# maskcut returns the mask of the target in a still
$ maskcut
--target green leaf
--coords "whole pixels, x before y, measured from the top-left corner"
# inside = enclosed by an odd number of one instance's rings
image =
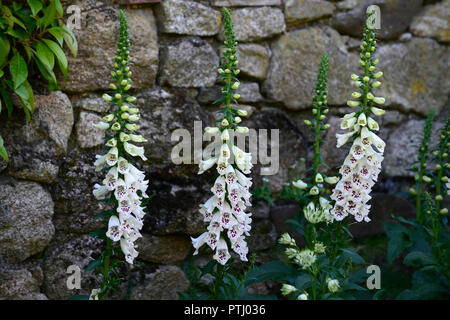
[[[78,46],[77,41],[74,34],[73,33],[65,24],[63,27],[62,25],[63,35],[64,39],[72,54],[74,58],[76,58],[78,49]]]
[[[310,281],[310,276],[306,274],[305,274],[298,276],[295,281],[295,287],[299,290],[303,290],[307,289],[310,285],[311,279]]]
[[[44,16],[37,21],[37,22],[40,27],[40,29],[44,29],[54,21],[56,16],[56,10],[55,1],[50,1],[50,2],[49,6],[43,9],[44,15]]]
[[[77,296],[73,296],[69,298],[67,299],[69,300],[89,300],[90,295],[75,295]]]
[[[40,42],[39,41],[36,45],[36,54],[38,58],[46,68],[48,70],[53,70],[54,66],[54,56],[52,52],[44,43]]]
[[[404,259],[404,264],[411,265],[415,265],[413,264],[418,263],[422,265],[436,265],[437,263],[436,259],[429,253],[422,252],[418,251],[413,251],[408,254]]]
[[[8,93],[2,85],[0,85],[0,94],[2,97],[4,102],[5,102],[8,112],[8,116],[11,116],[13,110],[13,106],[10,94]]]
[[[7,163],[9,160],[8,154],[4,146],[4,142],[2,137],[0,135],[0,155]]]
[[[96,268],[102,264],[102,260],[103,259],[99,258],[98,259],[91,261],[88,265],[84,270],[84,272],[87,272],[92,270]]]
[[[68,62],[64,52],[63,51],[59,45],[55,42],[51,40],[47,39],[43,39],[43,41],[47,46],[53,52],[57,59],[59,67],[65,78],[67,78],[67,72]]]
[[[94,238],[106,238],[106,235],[107,229],[105,228],[98,230],[89,234],[88,235]]]
[[[345,257],[345,261],[348,261],[346,260],[351,259],[353,263],[360,264],[366,264],[365,260],[358,254],[354,251],[350,249],[342,248],[341,247],[341,251],[344,253],[341,256]]]
[[[105,210],[101,212],[96,216],[95,215],[94,219],[99,219],[105,217],[109,217],[114,212],[111,210]]]
[[[58,16],[60,19],[63,15],[63,8],[61,4],[60,0],[51,0],[55,2],[55,7],[57,14],[58,12]]]
[[[273,279],[279,279],[293,274],[294,272],[293,268],[287,265],[280,261],[271,261],[266,263],[265,263],[260,266],[253,269],[248,273],[246,281],[246,286],[254,283],[258,283],[266,280]]]
[[[0,37],[0,68],[7,60],[7,58],[10,51],[10,44],[8,40],[6,38]]]
[[[28,4],[30,7],[32,11],[33,16],[36,16],[37,14],[42,8],[43,7],[41,1],[37,0],[27,0]]]
[[[28,81],[24,81],[21,86],[15,90],[15,92],[19,97],[24,105],[24,110],[27,115],[27,111],[34,112],[34,97],[33,92],[31,86]],[[32,119],[31,118],[27,116],[28,120],[28,121]]]
[[[25,61],[21,55],[17,52],[13,57],[10,62],[9,68],[12,76],[15,91],[27,78],[28,76],[28,70],[27,65]]]
[[[47,30],[51,35],[53,35],[60,45],[62,48],[64,41],[63,32],[60,30],[58,30],[63,28],[58,27],[54,27]]]

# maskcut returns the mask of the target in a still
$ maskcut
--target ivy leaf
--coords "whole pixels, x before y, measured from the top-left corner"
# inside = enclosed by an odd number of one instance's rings
[[[13,87],[15,91],[27,78],[28,76],[28,70],[27,65],[25,61],[22,56],[18,53],[16,53],[13,57],[10,62],[9,68],[12,76],[13,82]]]
[[[37,14],[42,8],[43,7],[41,1],[37,0],[27,0],[27,2],[30,7],[32,11],[33,16],[36,16]]]
[[[7,163],[9,160],[8,154],[4,146],[4,142],[2,137],[0,135],[0,155]]]

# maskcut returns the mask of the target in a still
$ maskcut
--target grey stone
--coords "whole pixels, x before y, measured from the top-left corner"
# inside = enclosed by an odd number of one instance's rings
[[[331,2],[319,0],[284,0],[284,8],[286,23],[288,27],[296,26],[302,23],[318,19],[332,15],[335,9],[335,5]]]
[[[430,108],[434,108],[438,114],[445,105],[450,91],[450,77],[447,71],[450,64],[449,48],[439,45],[435,40],[429,39],[413,38],[410,42],[383,45],[379,48],[377,56],[380,62],[378,65],[379,70],[383,71],[384,75],[381,79],[382,84],[376,94],[386,98],[386,105],[391,106],[395,106],[403,112],[415,112],[423,115],[427,114]]]
[[[143,91],[136,95],[137,99],[136,104],[141,108],[141,120],[138,122],[141,127],[139,131],[148,141],[144,144],[145,150],[145,154],[151,162],[161,165],[172,164],[171,152],[173,147],[179,143],[179,141],[172,141],[171,136],[175,129],[187,129],[192,135],[194,132],[194,122],[199,121],[203,123],[203,127],[211,125],[212,120],[207,112],[203,110],[194,99],[180,90],[168,90],[159,88]]]
[[[281,4],[281,0],[213,0],[212,3],[213,6],[264,6],[279,5]]]
[[[110,72],[112,68],[114,56],[116,52],[116,44],[118,36],[119,14],[118,7],[93,0],[83,1],[79,0],[72,4],[81,7],[81,28],[73,31],[78,41],[78,54],[75,59],[69,54],[69,72],[67,82],[60,81],[61,85],[66,92],[77,92],[101,90],[108,90],[111,79]],[[133,87],[138,88],[150,87],[154,84],[158,66],[158,47],[156,22],[151,8],[144,8],[140,9],[126,9],[128,20],[131,46],[130,54]]]
[[[336,31],[327,27],[322,28],[312,27],[288,32],[275,42],[272,48],[272,54],[270,66],[263,86],[263,90],[269,98],[283,103],[289,109],[295,110],[308,108],[312,102],[312,91],[315,84],[322,54],[328,53],[329,57],[328,86],[328,91],[333,93],[328,96],[328,105],[344,105],[348,99],[351,86],[350,76],[358,65],[358,56],[347,51],[346,46],[342,38]]]
[[[191,249],[192,244],[189,238],[190,237],[177,235],[155,236],[143,235],[143,237],[138,240],[137,244],[139,248],[139,258],[145,261],[168,265],[174,264],[172,265],[178,264],[185,259]]]
[[[201,36],[209,36],[217,34],[220,28],[221,18],[220,12],[209,7],[193,1],[173,0],[168,0],[162,2],[157,13],[158,13],[162,32],[167,33],[183,34]]]
[[[177,292],[183,292],[189,286],[189,282],[181,269],[176,266],[162,266],[153,273],[148,276],[144,285],[141,285],[134,288],[131,295],[131,299],[136,300],[177,300],[178,298]]]
[[[410,29],[413,34],[418,36],[435,38],[439,41],[448,43],[450,40],[450,27],[449,23],[450,19],[450,0],[444,0],[444,1],[428,6],[425,9],[421,14],[415,17],[411,24]]]
[[[95,114],[87,112],[81,111],[79,117],[76,127],[77,133],[77,141],[81,148],[90,148],[98,146],[104,144],[105,131],[92,126],[97,123],[103,119],[101,117]]]
[[[42,279],[36,278],[32,272],[21,266],[16,266],[0,265],[0,300],[6,299],[7,300],[46,300],[48,299],[44,294],[40,293],[40,286],[42,283]]]
[[[71,103],[66,94],[60,91],[55,91],[47,95],[35,95],[35,112],[33,115],[31,123],[26,125],[24,129],[28,142],[33,142],[35,137],[39,135],[40,132],[45,131],[45,133],[56,145],[56,154],[59,155],[65,152],[67,149],[68,140],[71,133],[74,122],[73,110]]]
[[[341,118],[332,116],[328,119],[327,123],[330,124],[330,128],[328,129],[324,138],[325,142],[321,144],[321,155],[325,164],[330,168],[328,169],[324,168],[324,173],[328,174],[332,174],[336,173],[338,167],[341,166],[344,160],[348,153],[348,149],[344,147],[336,148],[336,144],[337,142],[336,137],[336,133],[343,133],[343,130],[340,130]]]
[[[263,181],[267,182],[272,192],[276,194],[281,192],[285,183],[291,179],[290,174],[290,168],[302,157],[306,157],[307,147],[306,140],[299,130],[297,125],[286,112],[273,108],[265,108],[260,111],[253,114],[251,118],[243,123],[251,129],[253,128],[262,134],[262,130],[267,130],[267,139],[268,143],[267,150],[268,154],[273,156],[278,153],[279,159],[273,157],[270,164],[262,164],[258,155],[258,162],[252,170],[252,177],[255,185],[261,185]],[[277,145],[275,138],[271,136],[271,129],[279,130],[279,141]],[[261,169],[271,167],[276,172],[274,174],[264,175],[260,173],[266,173],[268,169]],[[257,148],[259,153],[265,152],[265,146]]]
[[[92,289],[99,287],[100,280],[100,276],[96,276],[92,270],[87,272],[82,273],[81,282],[81,289],[68,289],[67,284],[68,277],[67,268],[72,265],[77,265],[82,271],[86,268],[88,264],[99,256],[101,252],[102,240],[93,238],[86,235],[78,238],[68,239],[63,240],[58,244],[52,244],[46,252],[46,256],[43,264],[43,268],[45,276],[43,286],[44,293],[51,299],[58,299],[65,300],[73,296],[83,294],[90,294]]]
[[[160,84],[168,84],[175,87],[209,87],[213,85],[217,76],[217,69],[219,65],[219,59],[215,51],[206,41],[199,38],[189,38],[175,41],[163,49],[162,58],[161,73]]]
[[[272,37],[285,31],[286,26],[285,25],[284,16],[281,10],[277,8],[267,7],[261,7],[259,8],[248,8],[236,9],[232,11],[232,15],[234,23],[234,29],[237,41],[248,42]]]
[[[351,10],[346,12],[339,13],[333,16],[332,21],[332,26],[341,33],[347,34],[358,38],[362,37],[363,30],[365,23],[367,6],[370,4],[374,4],[380,6],[381,16],[381,29],[376,32],[378,38],[388,40],[397,38],[400,35],[407,30],[414,16],[420,12],[422,8],[422,0],[392,0],[388,1],[384,0],[374,0],[372,1],[364,2]]]
[[[104,100],[101,95],[93,94],[89,94],[84,94],[80,96],[73,99],[72,102],[73,107],[76,108],[82,109],[88,111],[92,111],[97,112],[103,114],[109,111],[112,105]]]
[[[255,218],[264,219],[268,219],[270,216],[270,207],[265,200],[258,200],[253,204],[252,211],[252,216]]]
[[[271,211],[270,213],[272,222],[273,222],[279,234],[288,233],[296,240],[298,244],[302,242],[302,238],[300,234],[293,231],[289,224],[286,221],[294,218],[297,212],[301,209],[298,203],[294,200],[281,200],[276,202],[275,206],[271,207]]]
[[[60,168],[59,182],[51,187],[51,190],[55,204],[55,213],[54,222],[56,230],[66,233],[84,234],[92,232],[106,226],[105,222],[100,219],[93,218],[106,208],[104,203],[97,201],[92,193],[95,183],[102,183],[105,176],[105,172],[96,172],[93,164],[95,160],[95,154],[104,154],[98,150],[82,149],[75,148],[69,152],[64,158]]]
[[[274,224],[267,220],[263,220],[256,222],[252,222],[252,228],[250,237],[248,237],[248,244],[249,250],[253,252],[260,251],[268,249],[273,246],[276,241],[277,237],[277,233]]]
[[[269,64],[269,53],[267,49],[263,46],[256,44],[242,44],[238,46],[237,55],[239,62],[238,67],[243,75],[245,75],[261,80],[265,79],[266,74]]]
[[[392,130],[386,143],[385,158],[382,164],[384,172],[389,176],[413,176],[413,172],[406,170],[412,167],[412,163],[417,160],[418,154],[418,148],[422,140],[425,121],[423,120],[410,120],[398,126]]]
[[[28,166],[10,170],[9,174],[18,179],[30,180],[38,182],[47,183],[52,183],[57,181],[59,171],[59,167],[50,161],[42,161],[38,159],[31,159],[31,162],[27,162],[27,165]]]
[[[259,84],[254,82],[241,82],[239,87],[235,92],[239,94],[240,94],[240,98],[238,100],[239,102],[244,103],[254,103],[262,100],[263,98],[260,93],[259,88]]]
[[[2,182],[0,186],[2,191],[0,194],[0,231],[0,252],[8,262],[13,263],[21,262],[33,255],[43,251],[54,235],[54,227],[52,223],[53,209],[54,204],[49,193],[38,184],[34,182],[21,182],[11,181],[9,182]]]

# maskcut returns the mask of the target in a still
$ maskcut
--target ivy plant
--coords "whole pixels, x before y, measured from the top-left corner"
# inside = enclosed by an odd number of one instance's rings
[[[55,72],[56,63],[66,80],[68,69],[68,61],[63,49],[64,42],[75,58],[78,50],[77,41],[72,31],[62,22],[63,10],[60,0],[38,0],[16,1],[0,1],[0,113],[6,108],[9,117],[12,113],[13,109],[12,95],[16,95],[20,101],[28,122],[34,110],[34,96],[32,86],[28,80],[35,70],[39,70],[40,74],[48,81],[49,89],[55,91],[58,87]],[[8,154],[3,144],[3,140],[0,135],[0,156],[8,162]]]

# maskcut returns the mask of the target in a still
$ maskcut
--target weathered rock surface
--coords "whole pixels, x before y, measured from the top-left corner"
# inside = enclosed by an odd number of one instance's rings
[[[32,270],[33,272],[20,266],[11,266],[6,264],[4,265],[0,265],[0,300],[6,299],[7,300],[46,300],[48,299],[44,294],[40,293],[40,287],[42,283],[42,270]],[[38,277],[34,276],[39,273]]]
[[[131,295],[131,299],[136,300],[174,300],[178,299],[177,292],[181,292],[187,289],[189,282],[181,269],[176,266],[163,266],[148,276],[144,285],[141,285],[134,288]]]
[[[267,7],[262,7],[258,8],[248,8],[236,9],[232,11],[234,25],[234,29],[237,41],[247,42],[271,37],[284,32],[286,27],[285,25],[284,16],[281,10],[277,8]]]
[[[238,100],[239,102],[246,103],[254,103],[262,100],[263,98],[260,92],[259,88],[259,84],[255,82],[241,82],[239,87],[235,92],[239,94],[240,94],[240,98]]]
[[[346,34],[359,38],[361,38],[365,23],[366,9],[369,4],[374,4],[380,6],[381,16],[381,29],[377,30],[377,38],[388,40],[397,38],[400,35],[407,30],[414,16],[420,12],[422,8],[422,0],[372,0],[374,1],[365,2],[361,4],[349,11],[336,14],[332,19],[332,26],[340,32]]]
[[[186,258],[192,246],[190,239],[186,236],[175,235],[161,236],[155,236],[143,235],[143,238],[139,239],[137,243],[139,247],[139,258],[145,261],[162,264],[169,265],[173,264],[174,265],[178,264]]]
[[[66,156],[61,166],[59,183],[51,186],[51,190],[55,204],[55,214],[54,221],[56,229],[65,233],[85,234],[95,231],[104,226],[105,223],[100,219],[93,219],[105,208],[104,203],[98,202],[95,198],[92,193],[95,184],[103,182],[104,176],[104,172],[96,172],[93,164],[95,160],[95,154],[102,154],[101,150],[89,150],[72,149]]]
[[[59,155],[67,151],[68,140],[71,133],[74,122],[73,110],[71,103],[66,94],[60,91],[55,91],[46,96],[40,95],[35,96],[35,112],[33,115],[31,123],[26,125],[24,133],[29,143],[36,140],[34,138],[43,132],[56,144],[56,155]]]
[[[162,59],[160,83],[163,85],[168,84],[175,87],[209,87],[213,85],[217,76],[217,70],[219,63],[219,59],[215,51],[208,42],[199,38],[179,39],[163,48],[161,57]]]
[[[320,28],[312,27],[289,32],[282,36],[274,44],[272,48],[272,54],[270,66],[263,87],[268,97],[276,101],[283,102],[287,108],[295,110],[307,108],[311,105],[312,97],[312,90],[316,82],[318,69],[322,54],[329,53],[329,70],[328,91],[334,93],[329,95],[328,101],[329,105],[340,105],[346,103],[351,86],[350,76],[358,65],[358,57],[353,53],[348,52],[341,36],[334,30],[328,27]]]
[[[264,129],[267,135],[267,145],[261,142],[261,146],[258,149],[258,154],[252,154],[253,157],[258,156],[258,162],[252,170],[252,175],[255,185],[261,184],[263,179],[268,183],[272,192],[276,193],[281,192],[283,186],[289,179],[290,167],[296,163],[298,159],[305,156],[307,151],[306,141],[293,120],[283,111],[273,108],[266,108],[257,113],[253,114],[251,118],[245,122],[248,127],[256,129],[259,134],[259,140],[263,139]],[[272,163],[261,163],[261,155],[271,155],[267,161]],[[270,129],[278,129],[279,141],[276,140],[276,130],[273,137]],[[262,171],[265,175],[260,175]]]
[[[444,1],[428,6],[425,9],[421,14],[415,17],[411,24],[410,29],[413,34],[418,36],[435,38],[437,40],[443,42],[450,42],[450,0],[444,0]]]
[[[209,114],[199,106],[196,100],[181,90],[168,90],[161,88],[157,88],[149,90],[143,91],[136,95],[137,99],[136,104],[140,106],[141,112],[140,128],[139,133],[143,135],[149,141],[144,144],[145,148],[145,154],[149,159],[150,162],[160,166],[174,163],[171,158],[172,148],[180,142],[178,141],[171,141],[172,134],[176,129],[187,130],[190,135],[187,139],[190,139],[194,133],[194,122],[197,121],[203,128],[211,125],[213,121]]]
[[[239,59],[238,67],[243,75],[246,75],[262,81],[265,77],[266,73],[269,66],[269,53],[267,49],[263,46],[256,44],[243,44],[238,46],[237,55]]]
[[[165,33],[170,33],[203,36],[209,36],[217,34],[220,28],[221,18],[220,12],[209,7],[193,1],[173,0],[162,1],[157,12],[159,23],[161,26],[161,31]]]
[[[29,257],[44,250],[54,235],[54,227],[52,223],[53,209],[54,205],[50,194],[37,183],[31,182],[4,181],[0,183],[0,187],[1,191],[0,196],[0,253],[9,263],[15,263],[23,261]]]
[[[92,111],[97,112],[103,114],[109,111],[111,107],[111,104],[105,101],[100,95],[90,93],[88,94],[84,94],[80,96],[73,99],[72,102],[74,109],[77,108],[88,111]]]
[[[33,180],[38,182],[51,183],[56,181],[59,169],[58,162],[58,157],[62,155],[67,150],[69,137],[71,133],[74,121],[73,111],[70,101],[66,95],[59,91],[55,91],[47,95],[35,95],[35,112],[30,123],[22,123],[23,119],[16,112],[12,117],[0,130],[10,155],[10,161],[8,165],[8,173],[16,178]]]
[[[250,252],[255,252],[271,248],[276,242],[278,235],[274,225],[270,221],[266,220],[262,220],[260,221],[256,221],[252,222],[252,226],[251,235],[248,239],[248,244]]]
[[[213,6],[260,6],[269,5],[267,6],[274,5],[279,5],[281,4],[281,0],[213,0],[212,3]]]
[[[450,75],[447,71],[450,64],[450,51],[447,47],[439,45],[435,40],[428,39],[415,38],[408,42],[384,45],[379,48],[377,55],[380,62],[378,66],[383,71],[384,75],[381,79],[382,84],[377,93],[386,98],[386,104],[389,106],[395,106],[404,112],[412,112],[424,115],[428,113],[428,110],[432,107],[438,112],[443,108],[447,100],[450,89]]]
[[[335,5],[329,1],[315,0],[284,0],[284,8],[286,23],[288,27],[292,27],[303,23],[309,21],[315,20],[324,17],[332,15],[335,9]]]
[[[47,255],[44,261],[43,267],[45,278],[44,277],[43,292],[51,299],[58,299],[65,300],[75,295],[84,294],[90,294],[91,290],[99,286],[99,278],[91,271],[82,274],[81,281],[81,289],[68,289],[67,284],[68,277],[72,274],[67,273],[67,268],[72,265],[78,266],[82,272],[86,268],[88,264],[99,256],[102,250],[103,241],[99,239],[95,239],[86,235],[81,237],[72,239],[66,239],[59,244],[52,244],[47,251]]]
[[[109,90],[110,76],[114,55],[116,51],[117,32],[119,23],[118,14],[118,7],[93,0],[84,1],[78,0],[74,4],[81,7],[81,28],[73,31],[78,41],[78,54],[76,59],[69,55],[69,71],[67,83],[60,82],[64,90],[70,92],[77,92],[101,90]],[[131,47],[131,70],[133,74],[133,87],[138,88],[150,87],[154,84],[158,66],[158,46],[156,22],[151,8],[144,8],[140,9],[126,9],[128,19]]]
[[[89,148],[98,146],[104,144],[105,131],[94,127],[94,124],[102,121],[102,117],[92,113],[81,111],[79,117],[76,127],[77,133],[77,141],[81,148]]]

